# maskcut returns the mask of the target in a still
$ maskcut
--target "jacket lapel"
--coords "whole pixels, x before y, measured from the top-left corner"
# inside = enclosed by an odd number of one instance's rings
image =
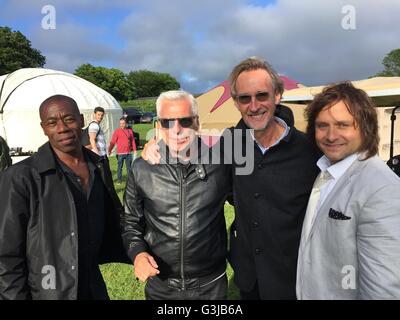
[[[309,236],[307,242],[312,236],[314,231],[317,227],[318,223],[321,223],[321,221],[324,221],[323,216],[328,214],[330,208],[332,204],[338,199],[346,199],[345,201],[347,201],[346,197],[341,194],[346,191],[346,186],[350,185],[352,181],[357,178],[357,176],[365,165],[368,160],[362,161],[357,159],[346,171],[340,178],[325,200],[323,205],[319,209],[315,218],[315,220],[311,228]]]

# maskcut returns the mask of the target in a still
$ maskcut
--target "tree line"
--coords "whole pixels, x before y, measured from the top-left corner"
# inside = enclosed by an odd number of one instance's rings
[[[131,71],[127,74],[116,68],[107,68],[99,66],[94,66],[88,63],[80,66],[75,70],[74,74],[91,82],[105,90],[115,97],[119,101],[125,101],[135,99],[139,97],[154,97],[159,95],[163,91],[179,89],[181,84],[172,76],[166,73],[155,72],[146,70]],[[22,68],[31,68],[42,67],[45,65],[46,59],[39,50],[32,48],[31,43],[20,31],[13,31],[8,27],[0,27],[0,75],[7,74]],[[400,76],[400,48],[393,50],[386,55],[382,62],[384,69],[373,76]]]

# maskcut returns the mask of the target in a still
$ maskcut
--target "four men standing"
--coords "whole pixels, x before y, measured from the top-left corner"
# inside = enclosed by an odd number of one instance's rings
[[[65,96],[53,96],[43,102],[40,108],[41,124],[50,141],[39,149],[38,154],[9,169],[0,178],[0,188],[11,191],[11,196],[2,195],[0,203],[0,229],[4,231],[4,241],[0,242],[0,298],[75,299],[99,299],[108,297],[97,265],[102,261],[124,261],[118,227],[120,214],[123,241],[129,257],[134,264],[136,277],[146,282],[147,299],[226,299],[226,276],[227,238],[223,211],[225,202],[232,189],[235,219],[230,231],[230,259],[242,299],[296,299],[320,299],[400,299],[400,179],[377,157],[378,137],[377,117],[372,102],[364,92],[347,83],[333,84],[316,97],[306,110],[309,139],[276,113],[284,89],[278,76],[268,63],[258,58],[249,58],[238,64],[230,74],[231,94],[243,119],[228,132],[239,131],[241,150],[252,151],[244,155],[255,166],[250,174],[240,175],[235,171],[242,166],[234,156],[232,166],[208,163],[211,158],[196,135],[198,124],[196,101],[190,94],[182,91],[165,92],[157,99],[157,111],[161,127],[161,140],[159,147],[161,165],[153,166],[141,159],[135,162],[129,176],[125,194],[125,214],[107,178],[98,171],[106,160],[105,141],[102,147],[100,123],[105,111],[95,108],[96,123],[89,124],[89,132],[92,149],[100,158],[80,147],[81,121],[75,101]],[[54,284],[44,285],[42,275],[48,269],[56,275]],[[61,203],[67,204],[58,208],[57,220],[51,213]],[[135,149],[133,136],[128,142],[129,149]],[[324,154],[317,163],[317,146]],[[232,144],[232,153],[238,146],[237,141]],[[222,145],[231,143],[222,139]],[[119,163],[119,180],[122,168]]]

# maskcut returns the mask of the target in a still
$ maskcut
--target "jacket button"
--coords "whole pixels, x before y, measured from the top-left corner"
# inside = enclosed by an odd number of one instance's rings
[[[258,248],[255,249],[255,254],[259,255],[260,254],[263,252],[262,249]]]
[[[255,200],[256,199],[260,197],[260,194],[259,193],[255,193],[254,196]]]
[[[71,266],[71,269],[74,270],[75,270],[75,266]]]
[[[259,226],[259,223],[256,221],[253,222],[253,227],[256,228]]]
[[[72,237],[76,235],[75,234],[73,231],[71,234]]]

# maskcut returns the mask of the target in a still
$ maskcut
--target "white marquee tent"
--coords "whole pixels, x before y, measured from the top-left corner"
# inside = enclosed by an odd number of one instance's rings
[[[72,74],[54,70],[38,68],[28,68],[24,69],[20,69],[10,74],[0,76],[0,135],[6,139],[10,148],[22,148],[22,152],[35,152],[41,145],[47,141],[47,137],[43,133],[40,123],[39,112],[39,107],[42,101],[51,96],[57,94],[61,94],[72,97],[77,103],[87,125],[92,119],[94,107],[100,106],[105,109],[105,116],[101,125],[105,133],[107,142],[109,142],[113,131],[118,127],[119,119],[122,115],[122,110],[119,104],[109,93],[89,82]]]

